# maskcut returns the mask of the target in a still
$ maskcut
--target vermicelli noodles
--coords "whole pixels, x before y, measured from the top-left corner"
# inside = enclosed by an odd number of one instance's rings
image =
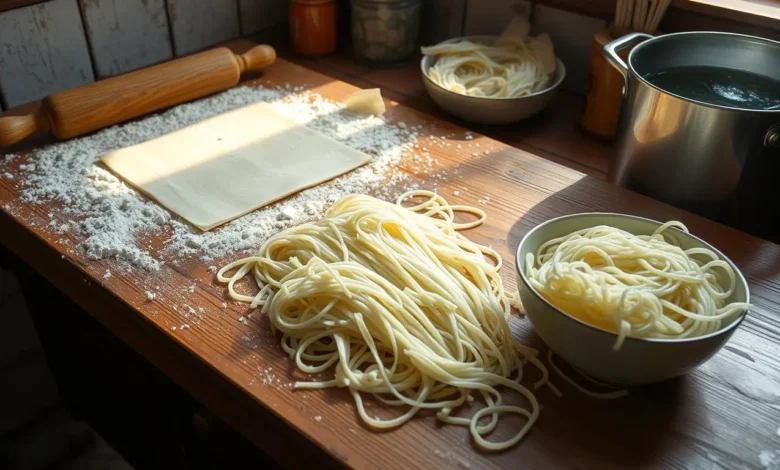
[[[484,449],[503,449],[518,443],[538,418],[540,407],[533,393],[520,383],[526,360],[538,368],[542,374],[535,387],[547,384],[547,370],[536,356],[537,352],[520,344],[512,335],[507,322],[514,296],[506,295],[499,273],[500,257],[490,248],[473,243],[455,231],[480,224],[486,215],[480,209],[449,205],[442,197],[427,191],[415,191],[400,197],[425,196],[426,202],[407,208],[362,195],[350,195],[335,203],[322,220],[288,229],[268,240],[256,255],[229,264],[218,271],[218,279],[227,284],[231,297],[260,307],[269,316],[272,326],[282,334],[281,344],[300,370],[309,373],[333,371],[332,379],[295,383],[296,388],[346,387],[353,396],[360,418],[375,429],[400,426],[422,409],[435,409],[441,422],[468,426],[476,443]],[[526,421],[512,437],[501,442],[488,441],[486,436],[496,428],[501,414],[516,413]],[[403,414],[383,420],[366,413],[363,395],[370,394],[386,405],[404,408]],[[524,398],[528,406],[505,404],[498,385],[516,391]],[[240,294],[234,284],[251,274],[259,291],[256,295]],[[487,404],[470,417],[458,416],[458,409],[472,402],[475,395]],[[461,224],[454,222],[455,212],[467,212],[478,216],[476,221]]]
[[[682,249],[663,234],[672,227],[688,232],[681,222],[667,222],[649,236],[637,235],[605,225],[580,230],[542,244],[535,255],[528,254],[525,261],[525,273],[533,289],[561,310],[590,324],[619,333],[614,349],[619,349],[626,337],[679,338],[701,336],[720,330],[726,321],[750,308],[750,304],[739,302],[726,303],[736,287],[736,274],[730,265],[711,250],[704,248]]]

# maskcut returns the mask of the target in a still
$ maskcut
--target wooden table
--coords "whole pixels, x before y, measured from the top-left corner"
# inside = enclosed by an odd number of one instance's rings
[[[413,58],[405,65],[393,69],[372,68],[356,63],[351,57],[351,51],[339,51],[332,55],[319,58],[301,57],[286,51],[282,43],[279,47],[283,56],[300,65],[361,88],[381,88],[384,96],[404,105],[425,113],[479,132],[493,139],[563,165],[599,179],[605,179],[613,148],[607,143],[593,139],[582,132],[578,124],[584,104],[584,96],[560,89],[545,111],[521,123],[507,126],[480,126],[462,121],[439,108],[425,90],[419,65],[420,61],[418,57]]]
[[[458,170],[458,177],[439,186],[452,202],[475,204],[477,197],[488,195],[486,224],[466,234],[476,242],[493,245],[505,259],[504,279],[509,289],[515,288],[513,254],[521,237],[535,225],[556,216],[585,211],[616,211],[664,220],[679,219],[734,260],[748,278],[755,307],[726,347],[703,367],[677,380],[631,390],[630,397],[616,401],[589,400],[558,379],[563,399],[541,389],[537,395],[544,408],[537,424],[523,442],[505,453],[487,454],[474,450],[467,428],[439,425],[432,415],[421,415],[401,428],[387,432],[373,432],[361,424],[346,390],[294,391],[289,384],[299,377],[270,332],[267,319],[255,314],[246,325],[238,320],[249,313],[246,305],[231,303],[224,311],[225,290],[196,258],[178,264],[166,263],[159,272],[120,271],[113,260],[89,261],[81,252],[69,253],[66,248],[79,244],[77,235],[57,236],[42,230],[59,204],[31,205],[0,213],[0,241],[139,353],[277,461],[297,469],[304,465],[380,468],[761,468],[761,458],[780,453],[780,252],[778,246],[630,192],[475,133],[475,140],[488,152],[475,157],[466,148],[429,146],[441,169]],[[264,83],[302,85],[336,101],[345,98],[356,88],[281,59],[260,79]],[[457,142],[465,137],[463,128],[389,101],[387,119],[423,125],[423,136],[453,133]],[[19,199],[19,165],[35,159],[27,154],[13,162],[10,171],[17,179],[0,178],[0,207]],[[545,349],[526,319],[514,318],[511,325],[523,343]],[[175,312],[172,305],[203,307],[202,319],[184,331],[172,328],[183,324],[181,308]],[[145,293],[149,286],[160,286],[155,299],[150,301]],[[505,436],[518,423],[506,419]],[[109,279],[102,276],[108,268],[114,273]],[[162,234],[150,246],[161,246]]]

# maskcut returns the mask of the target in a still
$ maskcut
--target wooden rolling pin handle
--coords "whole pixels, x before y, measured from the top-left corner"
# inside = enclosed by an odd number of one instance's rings
[[[19,116],[13,116],[0,118],[0,147],[10,146],[21,141],[27,137],[37,132],[45,132],[49,130],[49,122],[39,107],[35,114],[31,114]]]
[[[20,141],[32,134],[41,131],[49,131],[58,139],[67,139],[88,133],[184,102],[200,98],[232,87],[239,83],[243,72],[258,72],[273,64],[277,55],[272,47],[260,44],[241,54],[234,54],[229,48],[221,47],[96,82],[76,88],[55,93],[43,100],[41,107],[34,115],[0,118],[0,148]]]
[[[241,73],[248,72],[258,72],[273,64],[276,59],[276,52],[271,46],[265,45],[258,45],[246,52],[236,56]]]

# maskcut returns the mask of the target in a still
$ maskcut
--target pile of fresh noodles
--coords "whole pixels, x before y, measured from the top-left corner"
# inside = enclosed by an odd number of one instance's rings
[[[650,236],[636,235],[608,226],[600,226],[584,229],[544,243],[535,255],[527,254],[525,272],[531,286],[546,299],[561,310],[590,324],[619,333],[614,350],[620,348],[626,337],[663,338],[681,338],[701,336],[720,330],[725,321],[745,311],[751,305],[738,302],[726,303],[736,287],[736,274],[730,265],[711,250],[705,248],[681,249],[672,237],[663,235],[673,226],[687,233],[686,227],[678,222],[670,222],[663,225]]]
[[[220,270],[217,279],[228,284],[231,297],[259,306],[282,336],[281,345],[302,371],[314,374],[332,370],[331,380],[295,383],[296,388],[348,387],[362,419],[373,428],[388,428],[401,425],[423,409],[434,409],[442,422],[468,426],[476,443],[484,449],[504,449],[520,441],[537,419],[540,408],[532,392],[520,384],[525,360],[540,368],[542,375],[535,387],[547,384],[547,371],[534,352],[512,337],[507,321],[511,307],[499,274],[501,259],[491,248],[477,245],[455,231],[480,224],[486,215],[480,209],[449,205],[443,198],[425,190],[402,195],[398,204],[409,197],[426,197],[426,202],[406,208],[362,195],[350,195],[335,203],[322,220],[292,228],[268,240],[256,255],[231,263]],[[498,426],[499,414],[514,413],[524,418],[524,425],[510,438],[502,442],[490,442],[485,437]],[[390,406],[403,408],[403,413],[387,420],[369,415],[363,406],[364,393]],[[506,405],[498,385],[515,391],[524,396],[527,406]],[[243,295],[236,290],[236,283],[249,274],[260,291],[255,295]],[[475,395],[487,404],[469,417],[458,416],[458,408],[473,401]],[[454,222],[455,212],[467,212],[479,216],[479,220],[462,225]]]
[[[481,44],[466,40],[422,48],[422,54],[437,57],[436,62],[427,71],[431,80],[447,90],[466,95],[482,97],[505,98],[521,97],[544,89],[549,85],[555,72],[556,60],[552,42],[546,33],[532,38],[528,36],[530,27],[524,19],[516,18],[493,45]]]

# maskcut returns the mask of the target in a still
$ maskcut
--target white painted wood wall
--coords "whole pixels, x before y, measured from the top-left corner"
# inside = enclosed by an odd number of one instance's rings
[[[55,92],[144,67],[179,56],[189,54],[238,37],[258,34],[286,24],[289,0],[49,0],[39,4],[0,12],[0,108],[8,108],[39,99]],[[420,42],[426,46],[453,37],[471,34],[498,34],[516,10],[532,20],[534,33],[548,32],[554,40],[557,53],[567,67],[567,78],[562,87],[580,93],[586,92],[589,70],[589,59],[592,35],[606,27],[606,21],[532,3],[528,0],[423,0]],[[340,8],[348,8],[349,0],[337,0]]]
[[[255,34],[286,24],[288,0],[50,0],[37,4],[0,12],[0,109],[6,109],[40,99],[52,93],[141,68],[204,49],[243,36]]]

